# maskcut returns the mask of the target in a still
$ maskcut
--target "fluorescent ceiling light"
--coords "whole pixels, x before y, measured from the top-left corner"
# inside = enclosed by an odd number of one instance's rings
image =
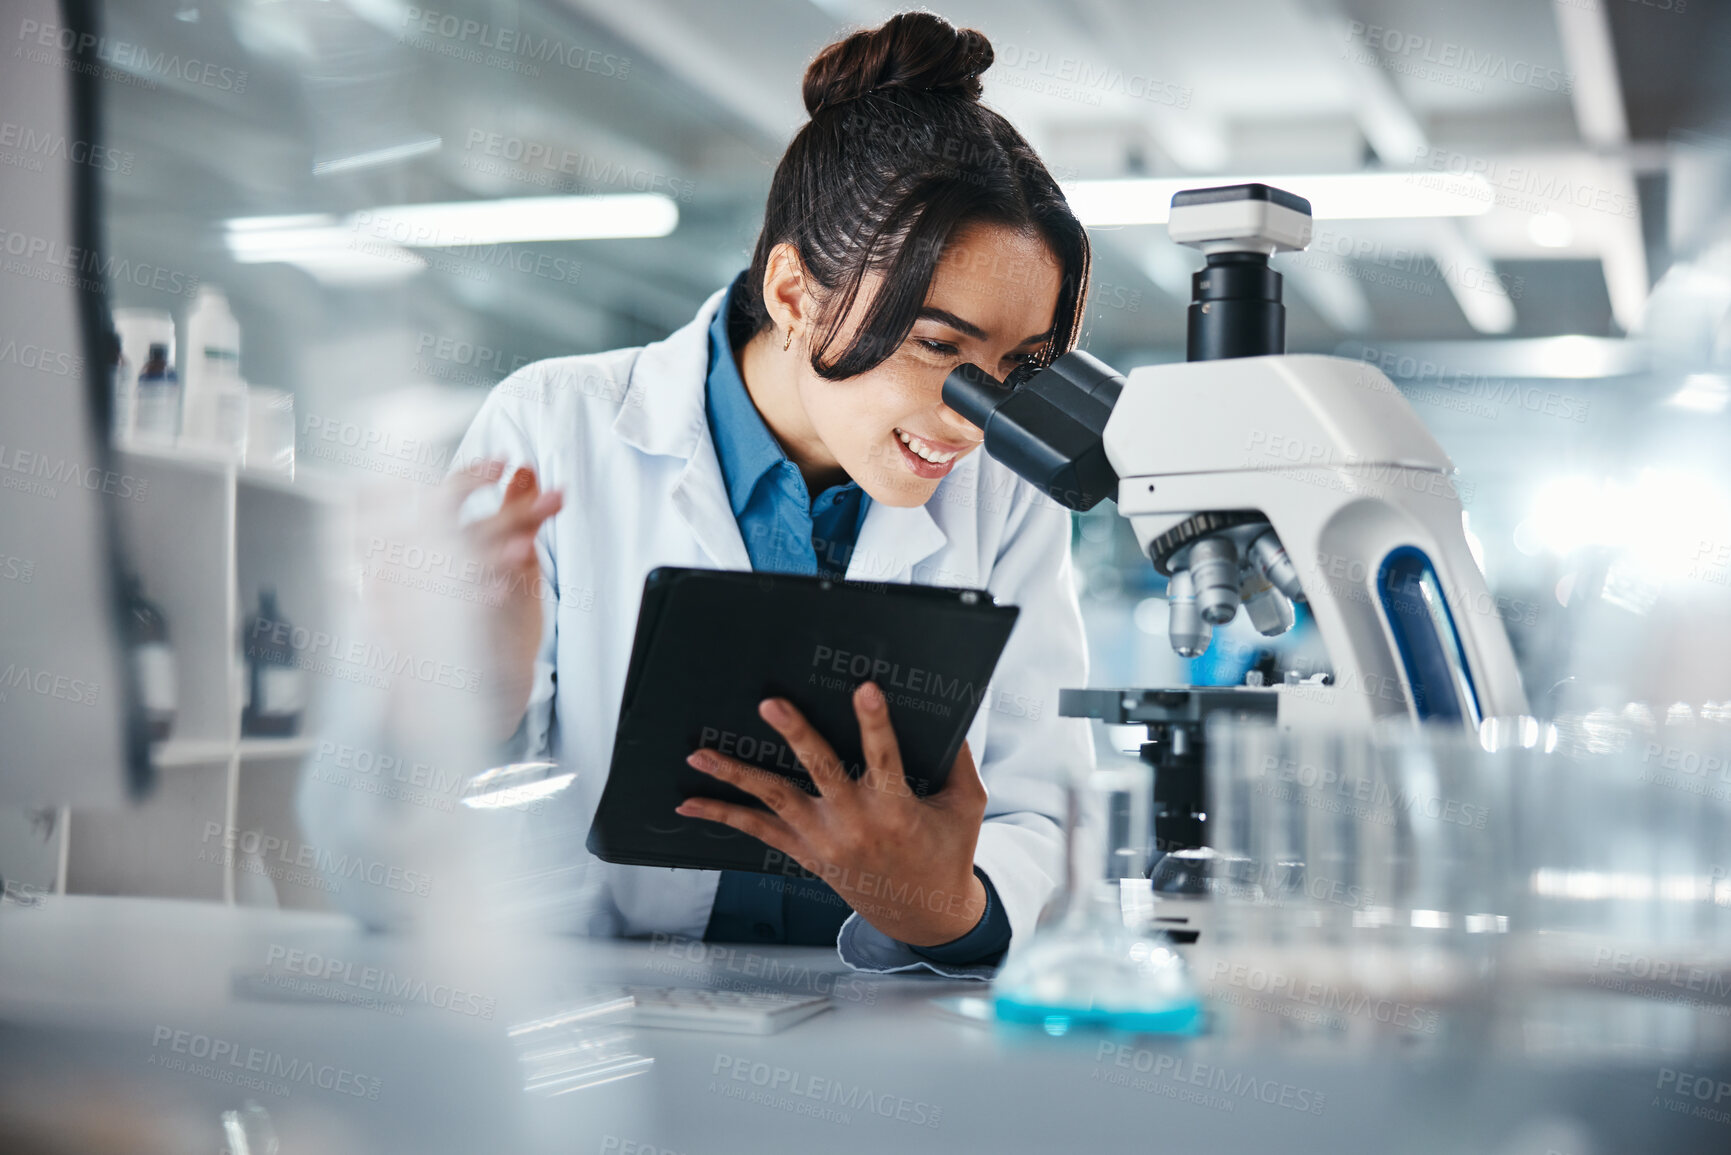
[[[338,224],[329,215],[300,215],[235,219],[227,222],[225,245],[236,263],[285,263],[297,266],[325,285],[378,285],[401,281],[424,271],[427,260],[397,245],[379,241]]]
[[[225,229],[231,233],[247,233],[306,226],[327,225],[334,224],[334,218],[327,214],[316,213],[240,218],[231,219],[225,222]]]
[[[254,221],[232,222],[224,241],[229,251],[239,263],[257,263],[281,260],[298,255],[315,252],[341,252],[351,250],[355,237],[351,231],[336,226],[326,219],[292,223],[277,227],[261,227]],[[234,225],[244,223],[245,227],[237,229]]]
[[[412,247],[455,247],[483,244],[666,236],[673,231],[680,219],[674,200],[658,193],[581,196],[559,196],[391,206],[357,212],[349,218],[350,225],[381,239]]]
[[[1315,220],[1408,219],[1481,215],[1492,209],[1494,192],[1483,178],[1475,174],[1377,172],[1327,175],[1140,178],[1071,181],[1062,186],[1066,198],[1085,226],[1160,224],[1168,220],[1172,195],[1183,190],[1257,182],[1283,189],[1310,200]]]
[[[325,176],[393,163],[435,151],[442,147],[442,138],[436,135],[405,143],[371,150],[339,158],[315,162],[312,170],[315,176]]]
[[[232,257],[239,263],[290,263],[329,283],[381,283],[416,275],[428,266],[411,248],[451,248],[504,243],[665,236],[678,224],[677,205],[661,194],[622,194],[618,195],[541,197],[382,207],[355,212],[340,220],[329,214],[302,214],[236,218],[225,222],[225,243]]]

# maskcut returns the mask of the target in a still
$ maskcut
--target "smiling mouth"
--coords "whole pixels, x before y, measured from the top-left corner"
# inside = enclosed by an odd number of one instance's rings
[[[913,455],[933,465],[939,466],[949,464],[968,450],[972,446],[965,446],[954,448],[943,448],[898,428],[893,432],[905,448]]]

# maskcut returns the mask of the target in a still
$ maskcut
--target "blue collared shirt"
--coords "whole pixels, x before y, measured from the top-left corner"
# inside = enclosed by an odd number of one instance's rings
[[[748,326],[732,307],[746,275],[741,272],[723,299],[709,331],[709,360],[706,381],[706,413],[732,507],[754,571],[843,577],[871,499],[853,480],[827,488],[813,499],[796,464],[789,458],[760,415],[742,379],[733,352],[735,341],[745,336]],[[820,881],[723,870],[705,939],[830,946],[852,909],[829,887]],[[978,870],[987,891],[987,910],[975,928],[960,939],[934,947],[913,949],[934,961],[959,964],[988,962],[1006,948],[1010,927],[990,881]]]
[[[799,468],[786,454],[758,412],[737,368],[728,321],[735,292],[731,288],[710,328],[710,351],[706,393],[707,415],[734,514],[755,571],[843,577],[871,498],[853,481],[829,487],[812,499]]]

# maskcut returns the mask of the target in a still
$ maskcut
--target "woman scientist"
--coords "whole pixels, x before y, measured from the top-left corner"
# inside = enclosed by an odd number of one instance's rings
[[[818,878],[602,865],[608,929],[620,934],[672,933],[718,940],[836,945],[856,968],[988,976],[1013,937],[1029,935],[1063,868],[1058,813],[1063,773],[1092,757],[1085,723],[1056,717],[1056,688],[1086,683],[1084,636],[1070,574],[1068,513],[979,451],[982,433],[941,401],[946,374],[969,361],[1001,377],[1026,360],[1047,361],[1076,343],[1089,267],[1088,239],[1041,160],[1008,121],[978,102],[992,50],[986,38],[925,13],[906,13],[828,46],[807,68],[802,94],[810,115],[776,168],[751,266],[666,339],[640,348],[538,361],[492,391],[459,450],[458,463],[503,463],[499,506],[474,527],[494,563],[544,580],[560,594],[550,607],[527,594],[501,608],[499,736],[511,736],[520,757],[548,753],[585,770],[559,800],[567,827],[586,829],[604,783],[589,768],[607,766],[643,581],[654,566],[747,569],[986,588],[1022,613],[944,790],[927,798],[908,797],[881,689],[867,682],[854,695],[868,772],[858,783],[839,771],[827,744],[784,699],[760,707],[814,777],[820,797],[712,751],[693,753],[693,765],[762,799],[768,811],[696,798],[678,808],[694,830],[718,821],[757,837]]]

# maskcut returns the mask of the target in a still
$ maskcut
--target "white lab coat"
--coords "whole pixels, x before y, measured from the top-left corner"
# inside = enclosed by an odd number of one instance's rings
[[[559,596],[557,611],[548,614],[523,736],[525,755],[551,754],[578,776],[550,820],[568,834],[568,854],[600,874],[604,932],[701,936],[709,919],[719,873],[596,863],[582,843],[608,773],[617,715],[645,575],[657,565],[749,570],[750,559],[731,506],[704,409],[708,329],[723,294],[717,291],[682,329],[646,347],[543,360],[514,373],[491,392],[458,450],[456,466],[483,458],[533,466],[544,488],[564,492],[564,506],[537,535],[540,569]],[[995,885],[1012,927],[1012,945],[1026,940],[1063,874],[1061,827],[1064,775],[1094,758],[1087,722],[1057,716],[1058,688],[1087,685],[1086,650],[1070,560],[1070,517],[1064,509],[980,451],[961,462],[922,507],[902,508],[871,502],[846,574],[849,579],[983,587],[1022,611],[967,739],[991,796],[974,861]],[[904,970],[930,965],[853,914],[837,936],[842,959],[860,970]],[[990,968],[931,966],[943,973],[984,977]]]

